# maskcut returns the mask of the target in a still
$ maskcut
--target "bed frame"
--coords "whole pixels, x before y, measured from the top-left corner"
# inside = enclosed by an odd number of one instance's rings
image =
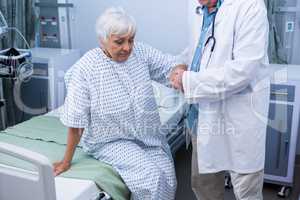
[[[36,200],[56,200],[55,183],[53,174],[52,165],[46,157],[42,155],[25,149],[20,147],[5,143],[0,142],[0,153],[6,154],[31,163],[36,167],[37,171],[33,172],[12,167],[4,165],[1,165],[0,170],[0,199],[7,200],[27,199]],[[11,188],[12,185],[21,185],[22,187],[18,188],[18,190],[14,192],[14,188]]]

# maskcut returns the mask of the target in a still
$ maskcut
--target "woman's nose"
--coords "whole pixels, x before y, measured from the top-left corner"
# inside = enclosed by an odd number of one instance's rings
[[[131,47],[129,43],[127,43],[123,45],[123,50],[125,51],[129,51]]]

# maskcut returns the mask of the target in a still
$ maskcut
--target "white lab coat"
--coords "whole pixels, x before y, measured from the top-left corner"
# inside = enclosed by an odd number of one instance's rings
[[[203,56],[201,62],[200,72],[196,72],[188,71],[183,74],[183,85],[185,98],[190,103],[199,103],[198,129],[197,144],[199,173],[213,173],[225,170],[231,170],[238,173],[252,173],[264,169],[265,151],[265,142],[266,128],[269,94],[269,81],[267,78],[267,65],[268,59],[267,55],[268,39],[268,25],[267,14],[263,0],[225,0],[217,13],[215,24],[215,30],[216,46],[209,60],[211,45],[209,44],[203,51]],[[195,6],[192,11],[194,17],[190,17],[191,26],[195,29],[191,34],[191,41],[194,46],[190,54],[190,63],[201,31],[202,17],[195,14]],[[207,36],[211,36],[209,31]]]

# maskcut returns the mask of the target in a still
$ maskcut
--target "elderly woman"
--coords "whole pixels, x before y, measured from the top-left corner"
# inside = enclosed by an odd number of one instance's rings
[[[134,43],[136,28],[134,20],[121,9],[112,8],[105,11],[103,15],[98,19],[96,26],[97,33],[100,40],[100,48],[96,48],[88,52],[70,69],[66,75],[67,95],[61,116],[62,123],[69,128],[67,146],[63,160],[54,164],[54,171],[57,175],[69,169],[76,145],[81,141],[84,150],[95,158],[111,165],[122,177],[132,194],[132,199],[149,200],[167,200],[174,199],[176,188],[176,179],[173,161],[165,136],[159,132],[160,120],[154,96],[151,80],[167,83],[167,78],[170,71],[186,67],[177,63],[175,57],[163,54],[159,51],[147,45],[139,43]]]

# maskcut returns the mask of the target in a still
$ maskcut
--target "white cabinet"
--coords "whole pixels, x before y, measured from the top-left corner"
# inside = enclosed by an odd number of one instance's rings
[[[299,127],[300,101],[300,80],[292,79],[284,69],[280,73],[287,76],[280,76],[288,79],[278,81],[274,80],[271,85],[270,103],[268,116],[269,118],[267,130],[266,147],[265,177],[265,182],[278,184],[283,186],[278,194],[283,197],[287,195],[289,187],[293,186],[294,173],[296,152],[297,146]]]

